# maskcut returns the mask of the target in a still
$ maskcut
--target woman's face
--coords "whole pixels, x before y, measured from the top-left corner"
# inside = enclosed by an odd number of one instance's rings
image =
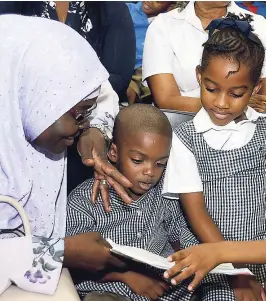
[[[74,142],[75,137],[79,136],[80,132],[84,129],[89,128],[89,123],[85,116],[89,113],[96,102],[96,98],[92,99],[84,100],[80,102],[69,111],[62,116],[48,128],[37,137],[34,141],[35,144],[43,149],[55,154],[59,154],[63,152],[67,148],[65,147],[71,146]]]

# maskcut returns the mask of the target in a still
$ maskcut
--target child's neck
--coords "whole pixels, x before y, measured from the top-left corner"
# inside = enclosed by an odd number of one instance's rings
[[[134,202],[140,199],[143,195],[137,195],[130,190],[131,189],[126,189],[126,190],[128,194]]]

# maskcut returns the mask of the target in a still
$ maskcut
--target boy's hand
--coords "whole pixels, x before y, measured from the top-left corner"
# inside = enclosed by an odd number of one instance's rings
[[[169,261],[173,261],[177,263],[170,269],[164,273],[164,278],[172,278],[171,284],[176,285],[182,281],[195,274],[193,281],[189,284],[188,289],[190,291],[196,288],[196,287],[205,276],[210,271],[219,264],[218,253],[216,247],[216,243],[212,244],[213,243],[205,244],[194,246],[177,252],[168,257]],[[181,272],[182,268],[185,270]],[[179,274],[175,276],[178,272]]]
[[[155,279],[132,271],[128,271],[123,274],[123,276],[122,281],[130,287],[133,291],[135,293],[139,295],[144,296],[152,300],[156,300],[160,297],[164,295],[165,291],[169,290],[169,286],[166,282]]]
[[[263,289],[259,282],[258,282],[254,276],[240,275],[236,276],[228,277],[230,285],[233,290],[237,301],[261,301],[265,300],[265,297],[263,293]]]

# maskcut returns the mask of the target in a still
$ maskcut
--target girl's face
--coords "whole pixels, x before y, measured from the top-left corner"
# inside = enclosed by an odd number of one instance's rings
[[[67,146],[71,146],[74,142],[75,137],[76,137],[80,134],[81,130],[85,129],[89,127],[89,123],[86,116],[90,110],[94,105],[96,101],[96,98],[91,99],[79,102],[76,106],[62,116],[54,123],[42,133],[33,141],[38,146],[52,153],[56,154],[60,154],[65,150]]]
[[[197,76],[201,89],[201,101],[203,106],[209,115],[214,125],[223,126],[234,120],[237,122],[245,118],[244,111],[248,104],[251,95],[257,93],[261,86],[260,81],[255,87],[251,79],[250,70],[246,65],[240,63],[240,68],[238,63],[222,57],[214,57],[209,62],[208,66],[203,70],[198,66],[196,70]]]

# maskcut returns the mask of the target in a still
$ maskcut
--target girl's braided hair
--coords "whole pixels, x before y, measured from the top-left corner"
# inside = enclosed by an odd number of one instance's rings
[[[253,20],[252,15],[238,16],[229,13],[226,18],[213,20],[208,27],[209,31],[209,39],[203,44],[204,48],[201,63],[202,71],[206,68],[210,60],[214,57],[223,57],[237,62],[239,66],[237,70],[229,73],[231,74],[239,71],[240,64],[245,64],[250,69],[250,73],[253,83],[256,84],[260,77],[265,55],[265,50],[261,41],[252,31],[251,25],[249,23]]]

